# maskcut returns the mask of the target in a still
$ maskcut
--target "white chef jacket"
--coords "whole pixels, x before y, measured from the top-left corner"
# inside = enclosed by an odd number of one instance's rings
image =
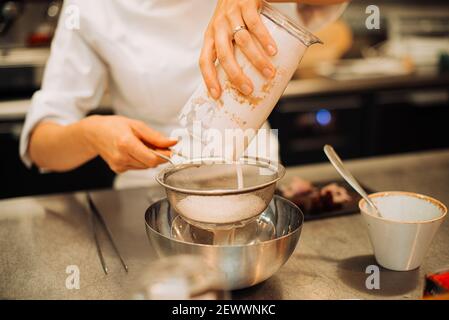
[[[153,128],[167,135],[178,126],[177,116],[180,110],[202,80],[198,62],[204,32],[216,6],[216,1],[210,0],[66,0],[51,48],[51,52],[46,68],[41,89],[34,94],[21,136],[20,154],[25,164],[31,165],[28,148],[30,133],[41,120],[48,120],[64,125],[78,121],[98,106],[106,88],[109,92],[112,110],[117,114],[143,121]],[[327,21],[335,20],[345,5],[319,6],[313,8],[303,7],[299,12],[294,4],[276,4],[285,13],[296,18],[299,22],[315,29]],[[129,171],[116,178],[116,187],[152,185],[157,169]],[[272,153],[277,155],[277,142],[271,143]],[[71,20],[77,12],[80,18],[78,25]]]

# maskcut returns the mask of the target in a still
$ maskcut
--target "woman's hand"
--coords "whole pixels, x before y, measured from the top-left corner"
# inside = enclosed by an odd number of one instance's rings
[[[276,45],[262,21],[260,17],[259,10],[262,4],[262,0],[219,0],[212,19],[209,24],[205,33],[203,46],[200,57],[200,66],[203,77],[209,92],[213,98],[218,99],[221,94],[221,88],[217,77],[217,73],[215,63],[217,59],[227,75],[230,81],[242,94],[247,95],[251,94],[253,90],[253,85],[251,81],[243,72],[236,60],[234,53],[234,46],[238,46],[251,63],[267,78],[272,78],[275,74],[275,69],[268,57],[275,55],[277,51]],[[238,28],[245,25],[247,29]]]
[[[94,153],[101,156],[108,164],[113,171],[117,173],[121,173],[128,170],[140,169],[144,169],[157,166],[165,161],[147,149],[151,148],[167,156],[171,154],[167,148],[173,146],[177,141],[166,137],[147,126],[144,122],[130,119],[120,116],[91,116],[81,120],[85,140]]]

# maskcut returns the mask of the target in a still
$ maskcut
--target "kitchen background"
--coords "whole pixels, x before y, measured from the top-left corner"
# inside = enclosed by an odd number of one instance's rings
[[[353,1],[341,19],[318,33],[326,45],[310,49],[270,119],[272,126],[279,129],[282,160],[286,166],[326,161],[321,147],[327,143],[332,144],[345,159],[449,147],[449,141],[446,127],[449,123],[449,4],[447,0],[433,1],[375,1],[366,1]],[[34,168],[30,170],[23,165],[18,154],[19,137],[31,96],[39,88],[52,36],[63,1],[36,0],[8,1],[0,0],[0,198],[98,188],[111,187],[114,175],[101,159],[96,159],[72,172],[41,174]],[[381,16],[380,29],[369,30],[365,25],[367,5],[376,4],[380,9]],[[106,95],[96,113],[111,113]]]

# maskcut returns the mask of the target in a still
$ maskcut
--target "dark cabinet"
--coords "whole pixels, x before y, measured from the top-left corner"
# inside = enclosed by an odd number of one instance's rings
[[[336,96],[326,98],[286,99],[281,100],[270,118],[272,128],[279,128],[279,135],[281,158],[286,165],[291,165],[323,161],[324,157],[322,150],[323,144],[330,144],[337,148],[343,157],[347,158],[360,156],[363,139],[363,105],[360,96]]]
[[[445,87],[393,89],[333,95],[285,98],[280,101],[270,117],[271,126],[278,129],[281,157],[282,161],[287,165],[293,165],[317,162],[326,160],[322,149],[325,144],[332,144],[343,158],[354,158],[449,147],[449,141],[446,129],[449,125],[449,90]]]
[[[449,147],[449,141],[446,127],[449,125],[449,90],[445,89],[434,89],[432,90],[415,90],[411,91],[397,90],[389,92],[379,92],[376,98],[372,113],[373,117],[372,128],[369,140],[371,144],[369,151],[374,154],[386,154]]]

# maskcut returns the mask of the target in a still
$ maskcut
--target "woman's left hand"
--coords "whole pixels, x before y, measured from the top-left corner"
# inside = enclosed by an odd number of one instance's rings
[[[277,48],[275,43],[262,21],[259,13],[259,9],[262,5],[262,0],[219,0],[213,16],[208,26],[204,36],[204,42],[199,61],[202,74],[209,92],[213,98],[218,99],[221,94],[221,88],[218,80],[215,62],[217,59],[224,70],[232,85],[245,95],[250,95],[253,90],[253,85],[251,81],[244,73],[237,61],[234,52],[234,46],[238,46],[243,53],[259,72],[267,78],[272,78],[275,74],[275,69],[268,57],[277,54]]]

